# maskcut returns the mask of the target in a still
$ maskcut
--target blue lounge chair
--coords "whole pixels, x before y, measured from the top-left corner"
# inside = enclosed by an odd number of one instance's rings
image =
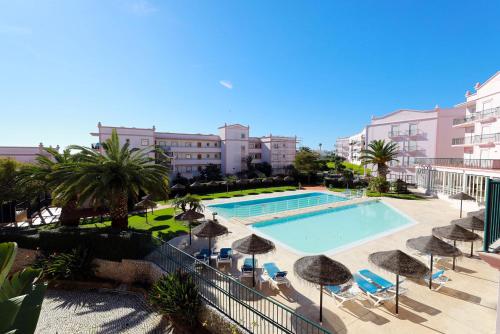
[[[359,274],[372,283],[376,285],[383,290],[386,290],[390,292],[396,292],[396,288],[395,284],[392,283],[380,276],[367,269],[359,270]],[[400,286],[402,281],[400,279],[399,294],[400,295],[404,294],[409,290]]]
[[[436,291],[443,287],[449,279],[448,277],[444,276],[445,271],[444,270],[440,270],[432,274],[432,283],[434,283],[438,284],[437,288],[434,290]],[[424,277],[425,282],[429,283],[429,277],[428,275]]]
[[[247,277],[252,277],[254,265],[256,269],[257,267],[257,260],[256,258],[253,264],[252,262],[252,258],[245,258],[244,261],[243,265],[241,268],[242,275],[240,276]]]
[[[211,253],[212,252],[208,249],[201,249],[200,251],[194,254],[194,257],[198,260],[200,261],[208,264],[210,259]]]
[[[383,289],[379,288],[365,279],[359,274],[354,274],[353,277],[355,282],[358,286],[362,292],[363,292],[374,301],[376,307],[386,301],[392,300],[395,298],[395,294],[389,292]]]
[[[273,283],[277,286],[281,285],[282,284],[286,285],[288,288],[290,285],[290,283],[286,276],[288,272],[284,271],[281,271],[275,263],[264,263],[263,266],[264,271],[267,275],[271,281]]]
[[[324,290],[328,294],[333,297],[336,303],[337,307],[339,307],[345,302],[356,298],[359,294],[359,290],[353,285],[347,285],[343,286],[335,285],[324,286]]]
[[[216,260],[217,266],[220,264],[225,264],[223,263],[231,264],[232,262],[232,249],[230,248],[221,248]]]

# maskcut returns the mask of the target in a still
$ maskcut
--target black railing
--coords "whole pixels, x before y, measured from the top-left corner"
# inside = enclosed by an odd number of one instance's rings
[[[272,298],[265,296],[257,291],[246,286],[233,278],[214,268],[200,262],[190,255],[167,243],[165,243],[148,256],[149,260],[155,263],[168,273],[180,270],[191,274],[198,287],[200,295],[204,300],[237,323],[244,329],[250,333],[265,334],[275,333],[300,334],[332,334],[328,330],[300,315]]]
[[[453,125],[459,125],[470,122],[477,121],[478,121],[492,117],[499,117],[500,115],[500,107],[495,107],[497,108],[492,108],[488,109],[475,113],[473,113],[469,116],[464,118],[456,119],[453,120]]]
[[[428,165],[448,167],[464,168],[483,169],[500,169],[500,159],[474,159],[452,158],[415,158],[415,165]]]

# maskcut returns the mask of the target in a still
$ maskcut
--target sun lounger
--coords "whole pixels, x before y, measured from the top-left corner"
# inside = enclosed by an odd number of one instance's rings
[[[432,275],[432,283],[434,283],[438,285],[436,289],[435,288],[436,291],[443,287],[448,281],[449,279],[448,277],[444,276],[445,271],[443,270],[439,270]],[[424,279],[427,284],[429,283],[429,276],[424,277]]]
[[[244,261],[243,265],[241,268],[241,276],[246,277],[252,277],[253,273],[253,270],[254,266],[257,267],[257,258],[252,265],[252,258],[245,258]]]
[[[209,263],[211,252],[209,249],[201,249],[200,251],[194,254],[194,257],[201,262],[208,264],[210,264]]]
[[[271,281],[275,286],[278,286],[283,284],[289,287],[290,283],[286,276],[288,272],[284,271],[280,271],[276,264],[274,263],[266,263],[262,265],[265,272]]]
[[[231,264],[232,262],[232,249],[230,248],[221,248],[218,255],[216,259],[217,266],[220,264]]]
[[[395,298],[395,294],[379,288],[365,279],[359,274],[354,274],[353,276],[355,282],[358,286],[360,290],[373,300],[375,304],[373,305],[377,306],[383,303],[383,302],[392,300]]]
[[[354,285],[347,285],[343,286],[334,285],[323,286],[326,293],[333,297],[336,303],[337,307],[339,307],[345,302],[356,298],[359,293],[359,289]]]
[[[359,271],[360,276],[361,275],[370,282],[374,284],[380,288],[380,289],[395,293],[396,291],[396,285],[380,276],[367,269],[364,269]],[[408,289],[401,286],[402,281],[404,280],[400,280],[399,289],[399,295],[405,294],[408,290]]]

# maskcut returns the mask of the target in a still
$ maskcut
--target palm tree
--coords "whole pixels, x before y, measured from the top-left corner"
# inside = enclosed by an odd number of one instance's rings
[[[137,198],[141,191],[152,194],[166,194],[168,187],[168,170],[165,166],[154,163],[154,158],[150,157],[147,149],[129,149],[129,143],[120,146],[119,137],[114,129],[111,137],[101,144],[103,149],[102,154],[90,148],[81,146],[70,146],[70,149],[79,150],[79,159],[75,162],[62,166],[56,170],[54,177],[59,177],[63,181],[53,190],[62,201],[76,195],[79,203],[88,202],[94,205],[101,205],[105,202],[109,207],[113,228],[124,229],[128,227],[128,201],[129,195]]]
[[[385,181],[388,173],[388,163],[392,161],[397,161],[396,156],[397,156],[398,146],[396,142],[390,142],[386,143],[385,140],[372,140],[368,145],[367,149],[362,150],[361,155],[361,159],[364,165],[370,164],[377,165],[377,169],[378,175],[382,177]]]
[[[182,212],[187,212],[185,211],[192,210],[198,212],[203,212],[204,207],[199,197],[189,194],[186,195],[182,197],[179,197],[173,200],[173,204],[176,209],[181,209]]]
[[[62,166],[76,161],[77,155],[71,153],[70,149],[64,149],[61,154],[57,149],[51,148],[45,148],[46,154],[39,154],[36,159],[36,163],[25,166],[21,169],[18,179],[18,184],[29,189],[32,195],[38,197],[38,194],[43,193],[52,192],[62,181],[62,179],[54,176],[55,171]],[[64,201],[59,201],[54,195],[54,202],[62,207],[59,221],[61,225],[70,226],[75,226],[79,224],[79,219],[73,214],[77,206],[76,197],[70,198]],[[37,198],[30,198],[31,201],[39,199]],[[43,220],[41,213],[39,212],[40,218]]]

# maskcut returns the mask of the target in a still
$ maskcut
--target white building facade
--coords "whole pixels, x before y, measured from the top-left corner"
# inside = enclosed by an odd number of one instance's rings
[[[3,158],[15,160],[19,162],[26,163],[34,163],[39,155],[44,155],[48,156],[48,154],[45,150],[45,146],[41,143],[37,146],[30,147],[16,146],[0,146],[0,158]],[[56,146],[55,150],[59,150],[59,146]]]
[[[500,72],[498,72],[482,84],[476,84],[474,93],[466,92],[466,101],[458,106],[465,108],[465,117],[458,118],[453,121],[452,129],[462,129],[465,134],[453,138],[451,143],[452,147],[461,149],[463,153],[460,158],[443,156],[436,159],[417,159],[417,184],[431,193],[446,197],[457,192],[465,192],[474,197],[479,204],[484,203],[486,182],[487,178],[500,178]]]
[[[281,174],[285,172],[285,167],[293,164],[295,159],[296,145],[297,141],[296,137],[288,137],[278,136],[250,137],[250,128],[239,124],[223,125],[218,130],[218,134],[197,134],[158,132],[155,127],[149,128],[140,128],[105,126],[99,123],[98,132],[90,133],[100,141],[92,146],[96,149],[102,149],[99,144],[111,136],[112,130],[116,130],[122,144],[128,142],[132,148],[159,148],[170,158],[173,175],[179,173],[183,176],[189,178],[197,176],[201,170],[210,164],[218,166],[223,174],[233,174],[246,170],[248,157],[252,157],[252,163],[268,162],[272,166],[274,174]]]

